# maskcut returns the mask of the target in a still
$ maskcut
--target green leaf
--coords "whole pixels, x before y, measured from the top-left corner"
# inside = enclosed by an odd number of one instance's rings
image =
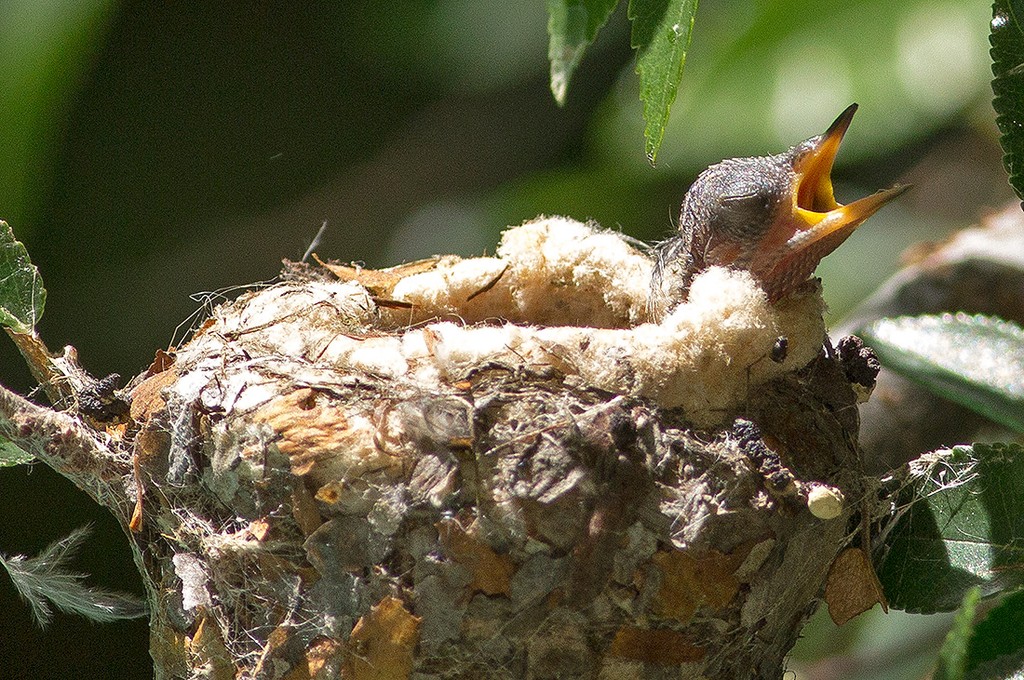
[[[1024,636],[1020,635],[1024,627],[1024,590],[1007,596],[987,613],[981,621],[975,625],[980,595],[978,589],[970,589],[939,654],[939,661],[933,680],[986,680],[1021,677],[1024,669]]]
[[[882,532],[884,555],[880,561],[879,577],[892,607],[916,613],[956,610],[970,588],[978,587],[983,596],[1012,591],[1024,584],[1024,447],[1017,444],[975,444],[926,454],[911,464],[911,482],[901,499],[902,511],[895,523]]]
[[[594,40],[598,32],[606,23],[619,0],[548,0],[548,32],[550,37],[549,50],[551,90],[557,103],[564,106],[568,86],[572,75],[579,64],[586,49]]]
[[[1003,163],[1009,175],[1010,183],[1019,197],[1024,199],[1024,22],[1024,0],[996,0],[993,5],[993,15],[990,38],[993,76],[992,88],[994,93],[993,106],[997,115],[996,122],[1002,134],[1000,141],[1004,152]]]
[[[1007,656],[1016,656],[1018,664],[1015,668],[1020,669],[1019,661],[1024,651],[1024,610],[1024,592],[1018,592],[1003,599],[998,605],[988,612],[984,619],[976,626],[968,648],[965,667],[968,671],[982,667],[988,663]]]
[[[883,319],[862,330],[863,338],[877,353],[883,365],[923,385],[932,391],[1017,431],[1024,431],[1024,330],[1015,324],[991,317],[946,314]]]
[[[7,223],[0,219],[0,325],[5,326],[18,333],[31,333],[42,314],[45,303],[46,294],[39,271],[31,262],[24,245],[15,238],[13,232]]]
[[[1,437],[0,438],[0,468],[14,466],[28,463],[34,460],[33,456],[11,442]]]
[[[930,0],[926,2],[893,2],[889,0],[772,0],[757,2],[710,2],[700,5],[701,26],[687,54],[685,84],[680,88],[658,157],[660,167],[683,186],[708,165],[727,158],[777,153],[821,131],[852,101],[862,106],[837,158],[837,170],[853,164],[870,167],[909,144],[922,141],[963,118],[965,103],[992,96],[988,33],[977,28],[991,18],[992,0]],[[618,173],[648,176],[649,163],[633,149],[633,139],[642,133],[643,123],[629,97],[610,97],[595,121],[594,136],[603,143],[595,148]],[[872,191],[876,186],[862,186],[858,191]]]
[[[1014,654],[1002,656],[996,659],[984,663],[972,669],[964,676],[964,680],[1021,680],[1024,676],[1024,650],[1019,650]]]
[[[692,33],[698,0],[629,0],[628,15],[632,23],[631,44],[638,52],[637,70],[640,80],[640,97],[643,103],[645,150],[650,161],[654,163],[663,138],[671,106],[675,99]]]
[[[967,592],[962,605],[955,618],[952,626],[939,653],[938,665],[932,680],[963,680],[967,665],[967,658],[969,646],[974,632],[973,625],[978,603],[981,597],[979,588],[972,588]]]

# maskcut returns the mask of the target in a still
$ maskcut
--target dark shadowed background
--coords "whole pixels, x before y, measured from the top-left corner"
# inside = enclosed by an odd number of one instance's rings
[[[178,341],[205,294],[275,277],[282,258],[299,259],[323,221],[329,226],[317,252],[323,257],[381,266],[443,252],[472,255],[493,249],[502,228],[545,213],[589,219],[650,241],[668,233],[686,187],[703,167],[724,157],[777,152],[822,130],[852,100],[861,105],[835,170],[841,202],[898,182],[913,182],[915,190],[864,227],[820,268],[834,320],[897,266],[900,251],[915,241],[936,238],[1009,200],[989,101],[987,39],[989,2],[981,0],[799,0],[704,2],[698,13],[690,57],[657,168],[644,159],[640,111],[624,6],[614,16],[576,73],[565,109],[557,108],[548,89],[545,3],[493,0],[195,3],[187,11],[161,2],[97,0],[1,0],[0,5],[0,214],[26,244],[50,292],[39,332],[52,349],[73,343],[91,373],[131,376],[145,369],[156,350]],[[0,553],[32,553],[88,521],[96,530],[76,564],[96,585],[141,592],[121,529],[82,494],[41,465],[0,470]],[[0,678],[152,678],[144,622],[97,626],[60,614],[45,632],[34,626],[4,575],[0,574]],[[919,676],[929,658],[893,645],[941,633],[941,626],[920,617],[874,616],[837,631],[830,623],[815,623],[793,665],[810,679],[815,658],[840,652],[878,657],[870,678]],[[12,344],[0,341],[0,382],[26,394],[34,386]]]

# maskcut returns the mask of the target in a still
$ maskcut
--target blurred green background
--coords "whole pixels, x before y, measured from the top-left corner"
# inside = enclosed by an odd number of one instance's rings
[[[916,189],[874,218],[820,268],[834,321],[897,266],[900,252],[912,242],[937,238],[1010,200],[989,102],[988,2],[980,0],[705,0],[700,9],[680,92],[656,169],[644,159],[640,110],[623,6],[600,34],[570,86],[568,105],[559,110],[548,91],[545,3],[478,0],[193,3],[186,11],[173,3],[103,0],[0,0],[0,209],[43,273],[50,297],[39,331],[52,348],[74,343],[91,373],[131,376],[145,369],[155,350],[181,340],[178,325],[203,304],[199,294],[275,277],[282,258],[299,259],[324,219],[329,225],[318,254],[380,266],[441,252],[471,255],[493,249],[502,227],[545,213],[591,219],[649,241],[668,234],[686,188],[701,168],[725,157],[777,152],[824,129],[850,101],[861,105],[836,167],[837,196],[843,202],[897,182],[912,182]],[[44,633],[35,628],[4,577],[0,581],[0,678],[152,678],[144,622],[97,626],[62,616]],[[119,528],[67,483],[42,466],[0,470],[0,552],[32,553],[86,521],[97,528],[77,565],[105,587],[141,590]],[[946,625],[933,617],[867,616],[839,631],[820,615],[793,657],[800,679],[921,677]],[[0,343],[0,382],[26,393],[33,385],[11,344]]]

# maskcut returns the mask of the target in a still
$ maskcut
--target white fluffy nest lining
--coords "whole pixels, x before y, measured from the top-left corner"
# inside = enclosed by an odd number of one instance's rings
[[[307,371],[373,374],[442,394],[476,368],[499,365],[515,370],[558,370],[567,378],[614,393],[646,397],[665,407],[682,407],[695,426],[714,426],[757,385],[808,363],[820,350],[824,335],[822,298],[816,291],[793,295],[772,306],[748,273],[714,267],[695,277],[687,302],[670,311],[659,323],[649,322],[645,310],[652,265],[651,256],[629,244],[618,234],[564,218],[541,218],[506,231],[494,257],[463,259],[448,255],[425,264],[378,271],[331,268],[349,281],[286,282],[244,296],[215,310],[214,317],[178,354],[177,373],[199,372],[192,379],[203,381],[225,361],[244,354],[248,362],[295,361]],[[781,363],[768,358],[779,337],[787,338],[788,352]],[[246,400],[253,406],[271,396],[250,392]]]

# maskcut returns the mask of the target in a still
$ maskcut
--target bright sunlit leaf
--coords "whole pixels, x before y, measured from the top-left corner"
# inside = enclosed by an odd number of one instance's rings
[[[991,317],[947,314],[883,319],[872,324],[862,331],[863,338],[877,353],[884,366],[922,384],[937,394],[954,401],[1017,431],[1024,431],[1024,331],[1018,325]]]
[[[698,0],[629,0],[628,15],[632,23],[631,44],[637,51],[637,70],[640,80],[640,97],[643,103],[645,150],[650,161],[654,163],[663,138],[671,106],[675,99],[690,41],[697,8]]]
[[[18,333],[30,333],[42,315],[46,297],[46,293],[38,270],[31,262],[23,244],[15,238],[13,232],[6,222],[0,221],[0,325],[5,326]]]
[[[0,436],[0,468],[14,466],[29,463],[35,458],[16,445]]]
[[[586,49],[594,40],[599,30],[605,24],[618,3],[618,0],[547,0],[549,17],[548,30],[549,35],[550,84],[553,95],[559,106],[564,104],[569,83],[572,75],[579,64]]]
[[[993,16],[990,35],[994,94],[993,105],[997,114],[997,124],[1002,134],[1000,139],[1004,154],[1003,161],[1009,176],[1010,183],[1019,197],[1024,199],[1024,0],[996,0],[993,5]]]
[[[1024,447],[1016,444],[976,444],[927,454],[911,464],[911,484],[901,500],[905,504],[894,525],[882,534],[883,543],[878,575],[892,607],[914,613],[930,613],[957,609],[968,591],[977,587],[983,596],[1017,590],[1024,582]]]

